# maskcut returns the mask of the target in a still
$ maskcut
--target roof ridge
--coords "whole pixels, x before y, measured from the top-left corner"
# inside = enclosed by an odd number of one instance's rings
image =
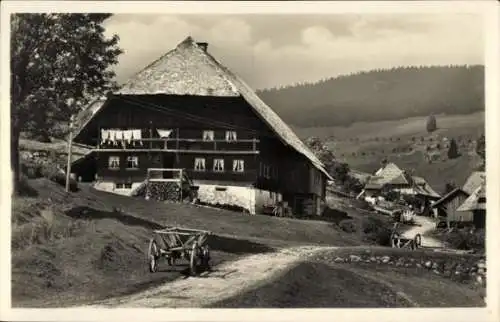
[[[168,56],[181,47],[183,47],[190,43],[195,45],[194,42],[193,38],[190,36],[188,36],[174,48],[168,51],[162,55],[158,58],[151,62],[149,64],[142,68],[131,76],[125,81],[121,87],[122,87],[131,81],[137,76],[141,73],[150,68],[167,57]]]
[[[116,95],[154,95],[158,94],[173,95],[201,95],[235,97],[242,97],[253,111],[276,135],[281,141],[309,160],[310,164],[328,177],[328,179],[332,179],[324,165],[318,158],[272,108],[265,103],[245,81],[205,50],[198,46],[192,37],[188,37],[174,48],[152,62],[128,79],[118,90],[112,93]],[[184,77],[194,77],[191,81],[181,78]],[[171,73],[174,80],[168,78]],[[174,58],[171,62],[169,54]],[[195,84],[194,88],[189,84]]]

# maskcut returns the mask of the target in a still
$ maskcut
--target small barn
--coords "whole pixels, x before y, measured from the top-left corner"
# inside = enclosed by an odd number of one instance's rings
[[[477,228],[485,228],[486,224],[486,202],[485,185],[481,184],[462,204],[458,207],[457,212],[464,213],[472,217],[473,224]]]
[[[446,222],[448,227],[455,223],[471,223],[473,219],[472,215],[468,213],[464,212],[459,212],[458,209],[462,204],[468,197],[469,195],[460,188],[456,188],[431,205],[432,208],[436,217],[444,219]]]
[[[477,227],[484,226],[485,199],[484,194],[485,173],[477,170],[470,175],[462,187],[456,188],[437,201],[432,204],[435,216],[440,217],[445,219],[448,227],[457,223],[463,223],[472,224]],[[484,206],[484,210],[480,208]]]

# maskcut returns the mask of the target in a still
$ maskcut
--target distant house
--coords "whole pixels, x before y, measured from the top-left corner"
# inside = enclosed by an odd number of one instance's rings
[[[428,184],[424,178],[416,176],[411,176],[401,169],[394,163],[389,163],[376,171],[374,175],[369,178],[360,196],[371,197],[375,195],[380,195],[384,191],[396,191],[404,195],[412,195],[420,199],[426,203],[440,198],[440,195]]]
[[[94,188],[129,196],[144,183],[149,169],[181,169],[189,176],[198,192],[198,199],[205,203],[240,207],[252,213],[261,212],[265,206],[273,206],[282,201],[288,203],[295,213],[320,214],[321,201],[325,199],[327,179],[332,179],[320,161],[270,107],[263,102],[248,85],[209,54],[207,43],[197,43],[189,36],[175,48],[150,64],[133,76],[120,88],[105,99],[94,102],[90,108],[79,115],[74,141],[93,146],[92,152],[73,167],[76,174],[94,181]]]
[[[445,219],[448,227],[450,227],[456,223],[466,223],[481,226],[482,218],[484,219],[484,214],[481,214],[483,209],[476,209],[477,205],[482,203],[481,190],[485,180],[485,173],[477,171],[471,174],[463,186],[452,190],[443,197],[431,205],[434,211],[435,217],[440,217]],[[474,216],[478,213],[477,217]]]
[[[403,170],[402,170],[393,163],[389,163],[377,170],[374,175],[370,176],[365,185],[363,192],[365,196],[371,196],[379,194],[382,190],[384,188],[391,190],[399,190],[408,188],[410,184],[405,175]]]
[[[477,228],[485,228],[486,224],[486,198],[485,183],[483,182],[480,186],[476,188],[472,194],[463,202],[457,210],[458,212],[465,213],[472,216],[473,225]]]

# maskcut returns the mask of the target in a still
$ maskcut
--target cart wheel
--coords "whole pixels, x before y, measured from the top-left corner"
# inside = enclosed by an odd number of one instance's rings
[[[204,246],[202,249],[202,267],[205,269],[209,269],[210,253],[209,248],[208,246]]]
[[[391,236],[391,244],[392,248],[399,248],[398,246],[400,235],[397,233],[393,233]]]
[[[149,268],[150,272],[155,273],[158,269],[158,259],[159,255],[158,248],[156,241],[152,238],[149,245],[148,254],[149,264]]]
[[[421,239],[421,235],[420,234],[416,234],[416,235],[414,239],[415,248],[417,248],[421,247],[422,243]]]
[[[199,255],[199,250],[196,240],[193,244],[190,254],[190,274],[191,276],[195,276],[197,274],[197,270]]]

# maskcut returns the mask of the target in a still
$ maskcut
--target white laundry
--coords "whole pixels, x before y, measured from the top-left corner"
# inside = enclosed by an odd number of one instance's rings
[[[141,136],[142,131],[139,129],[133,129],[135,130],[131,130],[132,136],[132,140],[134,140],[134,146],[136,142],[136,140],[141,140],[141,138],[142,134]],[[142,141],[139,141],[139,144],[142,145]]]
[[[158,135],[159,133],[160,138],[168,138],[172,132],[172,130],[158,129],[157,128]]]
[[[131,130],[127,130],[123,131],[123,139],[127,141],[130,145],[133,135],[133,131]]]
[[[110,135],[112,143],[114,144],[112,145],[116,145],[118,144],[119,136],[119,130],[117,130],[111,129],[113,130],[109,130]]]
[[[105,129],[101,129],[101,144],[105,143],[106,141],[110,140],[110,135],[109,130]]]
[[[124,131],[120,130],[119,130],[115,130],[116,136],[116,140],[122,140],[125,138],[123,137]]]

